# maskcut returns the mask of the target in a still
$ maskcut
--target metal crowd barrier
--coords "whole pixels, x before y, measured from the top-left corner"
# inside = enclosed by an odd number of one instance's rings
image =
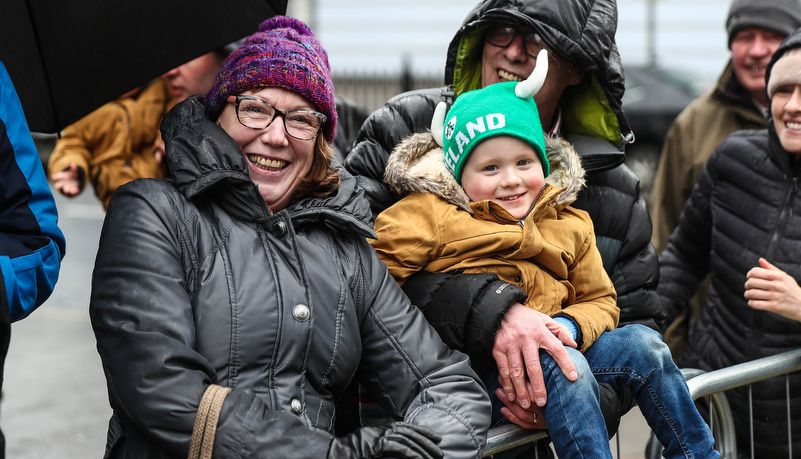
[[[531,442],[534,442],[548,437],[546,430],[526,430],[514,424],[508,424],[502,426],[490,429],[488,436],[487,446],[484,449],[482,457],[489,457],[500,452]]]
[[[716,441],[716,448],[720,451],[723,458],[737,458],[737,448],[732,414],[724,391],[750,385],[763,380],[792,373],[801,370],[801,348],[710,372],[693,369],[682,369],[693,400],[707,397],[710,407],[710,426]],[[482,454],[484,458],[514,447],[546,438],[548,433],[542,430],[534,431],[525,430],[515,425],[507,425],[490,429],[487,446]],[[788,416],[788,440],[790,444],[789,458],[793,458],[789,412],[790,408],[789,377],[786,377],[786,393]],[[661,458],[661,445],[653,438],[648,458]],[[753,457],[753,429],[752,427],[751,450],[751,457]]]
[[[725,397],[725,391],[732,389],[751,385],[757,382],[779,376],[788,375],[797,371],[801,370],[801,349],[798,349],[740,364],[714,371],[704,373],[699,370],[689,370],[699,375],[689,378],[687,382],[692,398],[697,400],[703,397],[708,397],[710,402],[711,426],[716,442],[716,448],[720,451],[723,458],[737,458],[738,454],[734,429],[734,420],[730,409]],[[788,431],[789,458],[793,459],[792,444],[790,406],[790,391],[789,376],[785,376]],[[754,458],[753,418],[750,419],[751,429],[750,445],[751,445],[750,457]],[[749,386],[749,404],[751,401],[751,390]]]

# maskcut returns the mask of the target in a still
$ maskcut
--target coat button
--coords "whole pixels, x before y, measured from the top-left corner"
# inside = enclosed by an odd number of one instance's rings
[[[309,307],[303,304],[299,304],[294,307],[292,312],[293,316],[297,321],[302,322],[307,321],[310,317],[310,311]]]
[[[281,238],[286,235],[287,231],[286,224],[282,221],[280,221],[275,223],[272,227],[271,231],[275,237]]]
[[[296,415],[300,415],[303,411],[303,406],[300,400],[296,398],[293,398],[290,403],[291,409]]]

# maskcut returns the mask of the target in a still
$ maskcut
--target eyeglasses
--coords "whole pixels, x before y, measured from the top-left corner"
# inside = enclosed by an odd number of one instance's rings
[[[283,112],[264,101],[255,97],[241,96],[229,96],[228,101],[234,98],[237,120],[245,127],[256,130],[266,129],[278,116],[282,117],[285,130],[288,135],[299,140],[311,140],[315,138],[322,128],[327,119],[326,115],[316,111],[303,109],[291,110]]]
[[[522,32],[513,27],[507,26],[493,26],[486,29],[484,36],[485,41],[495,46],[502,48],[507,48],[516,38],[519,35],[523,37],[523,46],[525,51],[528,55],[536,58],[540,50],[546,49],[549,59],[553,54],[552,50],[548,47],[537,33],[533,32]]]

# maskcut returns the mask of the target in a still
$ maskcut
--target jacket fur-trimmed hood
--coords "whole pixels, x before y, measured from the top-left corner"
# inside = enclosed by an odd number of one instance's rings
[[[401,198],[413,193],[432,193],[468,212],[472,213],[469,198],[444,164],[444,151],[436,143],[431,132],[412,134],[396,146],[388,160],[384,177],[385,181],[396,195]],[[546,183],[564,188],[553,202],[554,206],[565,206],[573,202],[584,185],[584,172],[579,156],[568,142],[561,138],[546,135],[546,152],[550,165],[550,174],[546,179]]]

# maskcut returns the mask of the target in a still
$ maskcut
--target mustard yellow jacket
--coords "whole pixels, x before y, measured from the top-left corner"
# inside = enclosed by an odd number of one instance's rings
[[[168,83],[160,78],[145,87],[138,96],[119,99],[106,104],[64,129],[49,159],[48,168],[50,174],[66,170],[72,162],[82,168],[104,208],[108,207],[109,200],[118,187],[136,178],[162,178],[168,175],[166,164],[157,162],[154,155],[156,141],[160,139],[159,127],[162,117],[172,106]]]
[[[528,294],[526,305],[551,316],[563,313],[574,319],[582,331],[582,351],[591,345],[603,331],[615,329],[619,318],[615,289],[604,268],[596,245],[592,222],[587,213],[569,206],[583,183],[583,174],[578,157],[566,142],[551,139],[548,144],[552,173],[541,197],[524,221],[518,222],[500,206],[489,201],[471,202],[445,169],[438,169],[442,151],[428,143],[431,134],[425,133],[400,144],[387,166],[387,180],[397,193],[406,196],[377,217],[375,227],[378,238],[371,243],[381,259],[387,264],[390,274],[401,284],[416,271],[445,272],[459,269],[469,273],[494,272],[504,281],[518,286]]]

